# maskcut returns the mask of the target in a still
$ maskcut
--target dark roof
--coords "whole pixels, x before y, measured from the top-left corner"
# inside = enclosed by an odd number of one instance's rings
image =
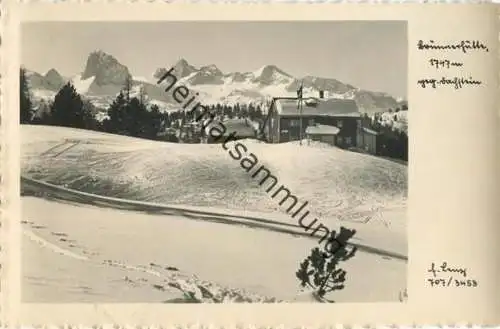
[[[273,102],[278,114],[283,116],[290,115],[299,116],[297,115],[312,116],[346,116],[359,117],[360,113],[355,101],[351,99],[347,99],[329,98],[325,99],[311,98],[304,98],[302,101],[302,108],[301,113],[299,113],[298,106],[298,98],[275,98]]]
[[[327,125],[322,125],[318,124],[313,126],[308,126],[306,129],[306,134],[319,135],[334,135],[338,134],[340,130],[338,127]]]
[[[224,126],[226,130],[224,135],[229,135],[234,132],[236,132],[236,135],[241,137],[242,136],[255,137],[256,132],[251,123],[244,119],[230,119],[225,121],[215,121],[210,124],[206,127],[206,132],[208,133],[211,127],[215,125],[219,126],[218,122],[219,122]]]

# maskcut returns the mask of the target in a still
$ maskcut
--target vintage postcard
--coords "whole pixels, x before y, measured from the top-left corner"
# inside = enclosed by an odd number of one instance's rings
[[[493,233],[497,228],[497,101],[498,19],[493,5],[255,4],[251,5],[163,4],[10,4],[4,18],[7,26],[2,50],[8,61],[2,73],[3,205],[2,248],[6,247],[2,277],[3,318],[12,325],[112,324],[286,326],[493,323],[499,307],[495,293],[498,243]]]

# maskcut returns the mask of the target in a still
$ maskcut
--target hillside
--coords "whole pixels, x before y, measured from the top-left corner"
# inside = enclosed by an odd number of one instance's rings
[[[276,200],[271,198],[264,190],[219,144],[182,144],[158,142],[67,128],[23,125],[22,172],[26,176],[78,190],[106,196],[167,204],[214,208],[242,213],[254,213],[260,217],[265,216],[278,221],[291,221]],[[336,225],[345,222],[364,229],[359,238],[374,239],[370,232],[381,231],[394,235],[391,241],[376,241],[378,245],[397,244],[406,250],[406,221],[407,167],[387,160],[343,150],[321,144],[300,147],[297,143],[275,144],[266,144],[255,141],[244,140],[245,145],[279,180],[279,184],[285,185],[302,201],[309,201],[310,211],[326,225]]]
[[[32,302],[159,302],[184,300],[187,292],[192,292],[203,302],[227,302],[298,301],[305,299],[295,275],[298,265],[319,242],[310,236],[260,187],[220,145],[166,143],[63,127],[22,125],[21,175],[90,194],[81,194],[22,181],[23,283],[23,299]],[[358,254],[343,266],[348,274],[346,288],[327,296],[339,302],[364,302],[397,301],[406,284],[407,234],[406,229],[407,167],[393,162],[320,144],[300,146],[296,143],[271,145],[249,140],[242,140],[248,149],[285,185],[302,201],[309,201],[310,219],[315,218],[333,231],[342,225],[357,230],[351,242],[359,246]],[[120,206],[105,202],[94,195],[151,202],[155,204],[136,203]]]

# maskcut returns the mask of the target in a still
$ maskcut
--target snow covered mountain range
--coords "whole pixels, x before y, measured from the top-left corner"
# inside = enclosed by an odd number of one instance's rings
[[[296,96],[296,90],[302,79],[304,87],[304,96],[318,96],[320,90],[326,91],[329,97],[334,97],[355,99],[362,112],[372,113],[398,107],[406,102],[402,99],[398,99],[385,93],[366,91],[344,83],[332,78],[325,78],[312,76],[300,77],[294,77],[274,65],[267,65],[253,72],[240,72],[224,73],[214,64],[197,68],[181,58],[174,66],[174,71],[179,83],[185,85],[188,89],[199,93],[198,100],[203,103],[208,104],[221,103],[225,104],[246,103],[262,103],[272,97]],[[161,75],[171,67],[158,68],[150,77],[134,77],[128,67],[118,61],[115,57],[100,50],[89,53],[83,72],[73,77],[64,77],[56,69],[52,69],[43,75],[33,71],[27,70],[33,96],[36,100],[53,98],[56,93],[67,81],[71,81],[79,93],[100,108],[106,108],[113,100],[124,85],[128,76],[132,78],[132,93],[144,92],[150,103],[156,103],[162,110],[176,110],[179,106],[172,97],[171,92],[167,92],[155,83]]]

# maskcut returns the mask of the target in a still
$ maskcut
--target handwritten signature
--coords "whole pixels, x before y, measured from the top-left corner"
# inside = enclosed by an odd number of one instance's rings
[[[439,265],[435,265],[437,264],[433,262],[432,261],[430,269],[428,269],[428,273],[432,273],[433,277],[437,277],[437,273],[456,273],[461,274],[465,279],[467,276],[467,269],[464,267],[450,267],[447,262],[443,262]]]

